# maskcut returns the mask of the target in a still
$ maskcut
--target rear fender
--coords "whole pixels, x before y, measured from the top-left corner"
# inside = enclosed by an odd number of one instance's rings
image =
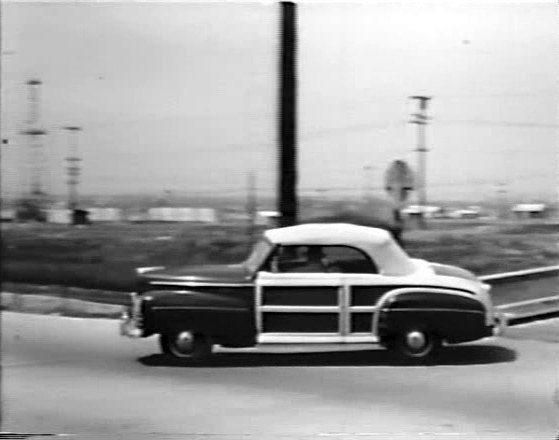
[[[418,287],[414,288],[396,289],[387,293],[379,301],[379,305],[373,319],[373,331],[382,339],[397,334],[408,327],[420,327],[435,333],[444,340],[448,342],[461,342],[479,339],[491,335],[491,329],[485,325],[486,310],[484,305],[475,295],[447,289],[427,289]]]

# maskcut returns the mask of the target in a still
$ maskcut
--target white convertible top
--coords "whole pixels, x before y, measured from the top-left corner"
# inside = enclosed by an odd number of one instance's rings
[[[371,257],[381,272],[386,275],[409,275],[417,270],[416,265],[399,246],[388,231],[382,229],[343,223],[319,223],[315,224],[305,224],[268,230],[263,234],[273,244],[290,245],[342,245],[351,246],[361,250]]]

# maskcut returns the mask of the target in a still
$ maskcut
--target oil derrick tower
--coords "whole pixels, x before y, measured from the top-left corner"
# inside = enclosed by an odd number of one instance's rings
[[[76,126],[67,126],[62,128],[69,133],[69,142],[68,155],[65,159],[67,163],[67,169],[68,201],[68,209],[73,210],[78,209],[78,191],[77,191],[81,169],[80,163],[82,159],[79,155],[78,144],[78,138],[79,134],[82,130],[82,127]]]
[[[25,124],[25,128],[22,133],[27,139],[28,150],[27,169],[25,175],[26,179],[25,194],[21,202],[19,213],[20,218],[26,220],[44,220],[44,210],[46,202],[45,181],[45,166],[46,162],[44,142],[47,131],[40,126],[40,94],[42,81],[35,79],[31,79],[26,82],[28,90],[28,116]]]

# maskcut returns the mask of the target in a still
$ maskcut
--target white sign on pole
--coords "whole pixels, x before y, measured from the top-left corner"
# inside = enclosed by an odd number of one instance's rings
[[[414,189],[414,178],[412,170],[407,164],[407,163],[401,160],[394,160],[388,168],[385,174],[385,188],[388,194],[393,198],[396,203],[402,203],[407,199],[409,192]]]

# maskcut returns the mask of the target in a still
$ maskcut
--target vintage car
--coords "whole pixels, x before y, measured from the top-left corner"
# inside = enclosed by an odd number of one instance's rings
[[[121,334],[131,337],[158,335],[162,352],[178,358],[200,359],[211,354],[213,345],[228,347],[249,347],[267,344],[357,344],[361,346],[384,346],[409,359],[425,359],[442,345],[478,340],[501,332],[504,327],[491,302],[488,285],[482,283],[470,272],[457,267],[410,258],[386,230],[348,224],[303,224],[296,226],[267,230],[256,244],[248,258],[241,264],[196,266],[140,268],[138,291],[131,294],[132,305],[122,314]]]

